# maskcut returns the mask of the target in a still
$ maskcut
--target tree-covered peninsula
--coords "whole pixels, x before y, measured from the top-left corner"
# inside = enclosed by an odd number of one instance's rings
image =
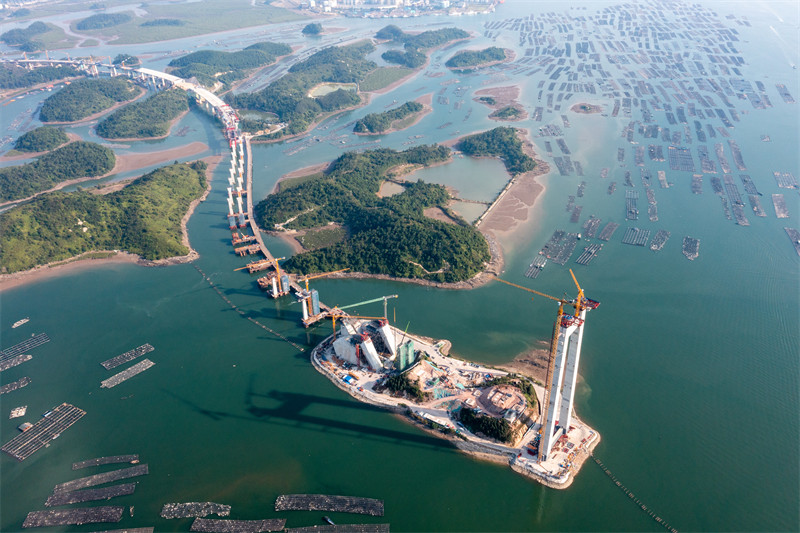
[[[0,66],[0,88],[5,89],[14,89],[30,87],[37,84],[50,82],[83,75],[81,71],[71,66],[41,67],[31,70],[13,65],[7,64]]]
[[[104,195],[93,194],[87,191],[57,192],[40,196],[29,203],[0,214],[0,267],[6,272],[11,273],[29,269],[36,266],[66,259],[93,250],[125,250],[151,260],[162,259],[186,254],[189,250],[182,244],[181,221],[192,202],[202,196],[206,188],[206,163],[200,161],[189,164],[177,163],[156,170],[140,178],[121,190]]]
[[[76,81],[50,96],[43,102],[40,112],[40,121],[45,122],[74,122],[107,109],[119,102],[129,101],[139,95],[141,91],[126,79],[119,77],[114,78],[92,79],[84,79]]]
[[[263,228],[273,230],[278,225],[293,229],[310,229],[336,223],[347,228],[348,238],[328,247],[298,254],[284,264],[286,270],[307,273],[348,268],[352,271],[442,282],[455,282],[469,279],[482,270],[490,258],[487,241],[477,230],[465,222],[447,223],[426,217],[423,212],[427,207],[445,207],[451,196],[441,185],[418,182],[409,184],[404,192],[380,199],[378,192],[390,169],[405,165],[427,165],[448,160],[450,149],[436,145],[415,147],[401,152],[388,149],[346,153],[333,162],[324,174],[305,181],[297,186],[269,196],[256,206],[256,215]]]
[[[413,101],[409,101],[398,107],[381,113],[371,113],[356,122],[353,131],[357,133],[373,133],[375,134],[384,132],[392,126],[392,124],[422,111],[424,107],[421,103]]]
[[[448,60],[445,64],[446,67],[458,70],[471,68],[490,63],[502,61],[507,58],[505,49],[497,47],[490,47],[482,50],[467,50],[459,52]]]
[[[230,52],[211,50],[205,50],[197,51],[173,60],[168,64],[172,74],[187,79],[194,77],[201,83],[209,87],[213,87],[220,81],[224,86],[246,76],[246,71],[273,63],[278,57],[292,53],[291,47],[283,43],[261,42],[249,46],[240,51]]]
[[[18,151],[32,153],[50,151],[68,142],[69,138],[62,129],[50,126],[42,126],[23,134],[15,142],[14,149]]]
[[[536,165],[535,160],[523,152],[521,141],[515,128],[507,127],[499,127],[491,130],[462,138],[456,146],[456,148],[466,154],[473,156],[494,156],[502,159],[507,170],[510,174],[515,175],[533,170]]]
[[[108,139],[139,138],[152,138],[161,137],[168,134],[171,121],[188,109],[187,94],[181,89],[173,88],[168,90],[161,91],[142,101],[133,103],[115,111],[97,125],[96,131],[99,136]]]
[[[79,178],[100,176],[111,171],[115,164],[115,156],[113,151],[96,143],[77,141],[42,155],[33,162],[22,165],[0,168],[0,201],[4,202],[25,198],[54,187],[62,182]]]

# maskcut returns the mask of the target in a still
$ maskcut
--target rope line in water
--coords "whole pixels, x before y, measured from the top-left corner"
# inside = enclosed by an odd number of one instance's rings
[[[222,299],[233,309],[243,317],[258,326],[293,346],[301,352],[305,352],[305,348],[295,343],[280,333],[266,326],[255,319],[248,316],[226,296],[222,292],[198,266],[194,265],[194,267]]]
[[[666,529],[672,533],[678,533],[678,530],[674,528],[656,514],[653,510],[649,508],[635,496],[635,494],[622,484],[605,465],[590,452],[591,457],[594,461],[609,478],[614,482],[616,486],[634,502],[647,514]]]

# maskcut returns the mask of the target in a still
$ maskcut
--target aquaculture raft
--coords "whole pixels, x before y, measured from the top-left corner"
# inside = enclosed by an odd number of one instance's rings
[[[196,518],[192,524],[190,531],[199,532],[230,533],[255,533],[279,531],[283,530],[286,520],[282,519],[246,520],[228,520],[214,519]]]
[[[2,451],[10,455],[19,461],[24,460],[56,438],[66,429],[71,426],[87,413],[83,410],[67,403],[63,403],[47,413],[36,423],[26,431],[12,439],[2,447]]]
[[[275,511],[295,510],[318,511],[344,512],[380,516],[384,516],[384,501],[375,499],[345,496],[335,496],[312,494],[294,494],[292,495],[282,495],[277,498],[275,505]]]

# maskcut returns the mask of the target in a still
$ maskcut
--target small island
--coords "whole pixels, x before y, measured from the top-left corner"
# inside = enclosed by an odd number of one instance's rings
[[[166,137],[173,122],[188,111],[187,94],[182,89],[172,88],[167,90],[158,92],[152,96],[139,102],[133,103],[115,111],[99,123],[95,128],[98,135],[106,139],[127,140],[154,139]]]
[[[116,104],[129,101],[143,94],[143,90],[139,89],[126,79],[121,77],[96,79],[82,79],[74,82],[44,100],[39,114],[41,122],[66,123],[79,121],[98,113],[104,112]]]
[[[578,103],[571,106],[570,111],[581,114],[595,114],[603,112],[602,106],[586,103]]]
[[[418,101],[411,101],[405,103],[398,107],[381,113],[370,113],[355,123],[353,130],[356,134],[366,135],[373,134],[382,134],[400,130],[408,127],[421,117],[422,113],[427,107]]]
[[[478,68],[482,68],[498,64],[508,60],[513,59],[514,55],[512,51],[497,47],[490,47],[482,50],[467,50],[458,52],[445,63],[446,68],[456,71],[468,71]]]
[[[67,193],[57,192],[39,196],[29,203],[0,214],[0,267],[4,273],[14,273],[93,251],[124,250],[152,261],[186,255],[190,250],[182,235],[182,222],[191,204],[206,193],[206,163],[199,161],[190,164],[178,163],[160,168],[136,180],[126,187],[104,195],[82,190]]]
[[[513,86],[505,86],[479,90],[475,92],[475,101],[493,109],[493,111],[488,118],[498,121],[520,121],[527,118],[528,114],[518,100],[520,93],[519,87]]]

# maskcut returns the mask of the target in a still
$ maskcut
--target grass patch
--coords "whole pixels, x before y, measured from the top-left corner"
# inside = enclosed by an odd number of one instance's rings
[[[345,240],[347,236],[347,232],[344,227],[335,226],[309,230],[304,235],[297,237],[298,242],[308,250],[313,250],[328,247]]]
[[[384,88],[401,79],[414,71],[414,69],[403,67],[379,67],[366,75],[364,79],[359,85],[360,91],[375,91]]]
[[[88,39],[86,40],[80,44],[80,47],[95,47],[99,45],[100,44],[98,40],[92,39]]]
[[[87,35],[108,37],[117,36],[113,44],[134,44],[168,40],[255,26],[298,20],[305,18],[288,10],[258,3],[254,6],[247,0],[230,0],[226,2],[220,2],[216,0],[204,0],[199,2],[161,5],[151,3],[147,7],[148,17],[134,16],[134,20],[109,28],[81,32]],[[142,25],[160,19],[169,19],[182,21],[182,25]]]

